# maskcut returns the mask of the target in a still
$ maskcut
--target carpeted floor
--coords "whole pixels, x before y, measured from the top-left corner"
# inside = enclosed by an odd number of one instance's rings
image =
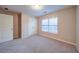
[[[0,43],[0,53],[76,53],[77,52],[75,47],[71,45],[63,43],[64,42],[55,41],[57,40],[47,38],[42,36],[36,35],[33,36],[26,39],[19,39],[6,42],[2,43]]]

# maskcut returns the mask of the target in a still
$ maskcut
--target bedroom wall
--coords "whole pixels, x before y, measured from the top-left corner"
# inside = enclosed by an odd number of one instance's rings
[[[44,15],[45,16],[38,17],[37,21],[39,24],[38,23],[39,28],[38,26],[38,32],[39,34],[50,38],[54,38],[61,41],[75,45],[76,43],[76,7],[71,7],[73,8],[64,9],[50,14]],[[55,17],[54,16],[58,17],[58,34],[50,33],[45,32],[41,31],[41,20],[45,18],[51,17]]]
[[[26,38],[32,35],[37,33],[37,32],[36,28],[37,30],[36,26],[37,26],[35,17],[30,16],[24,13],[22,13],[21,16],[22,26],[21,24],[22,30],[22,38]]]
[[[79,6],[77,6],[77,13],[76,11],[77,15],[77,25],[76,23],[77,27],[77,33],[76,31],[77,35],[77,42],[76,40],[77,44],[77,49],[79,52]]]
[[[1,27],[2,21],[0,19],[0,41],[2,38],[2,33],[1,35],[2,31],[2,25]]]

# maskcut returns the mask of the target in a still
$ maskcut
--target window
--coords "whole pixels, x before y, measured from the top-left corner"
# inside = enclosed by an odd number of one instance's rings
[[[53,17],[51,18],[42,20],[42,31],[47,32],[53,33],[57,33],[58,31],[58,18],[57,17]]]

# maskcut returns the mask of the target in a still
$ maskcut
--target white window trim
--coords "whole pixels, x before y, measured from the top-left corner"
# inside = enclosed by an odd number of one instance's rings
[[[42,20],[41,23],[41,31],[48,33],[58,34],[58,24],[56,25],[49,25],[49,18],[47,19],[48,21],[48,25],[42,25]],[[49,26],[57,26],[57,32],[50,32],[49,30]],[[43,31],[42,28],[44,26],[48,26],[48,31]],[[57,19],[57,24],[58,22],[58,17]],[[52,18],[53,18],[53,17],[52,16]]]

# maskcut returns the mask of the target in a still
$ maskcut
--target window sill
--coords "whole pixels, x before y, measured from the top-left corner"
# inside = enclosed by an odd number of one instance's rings
[[[52,34],[58,34],[58,32],[47,32],[43,31],[41,32]]]

